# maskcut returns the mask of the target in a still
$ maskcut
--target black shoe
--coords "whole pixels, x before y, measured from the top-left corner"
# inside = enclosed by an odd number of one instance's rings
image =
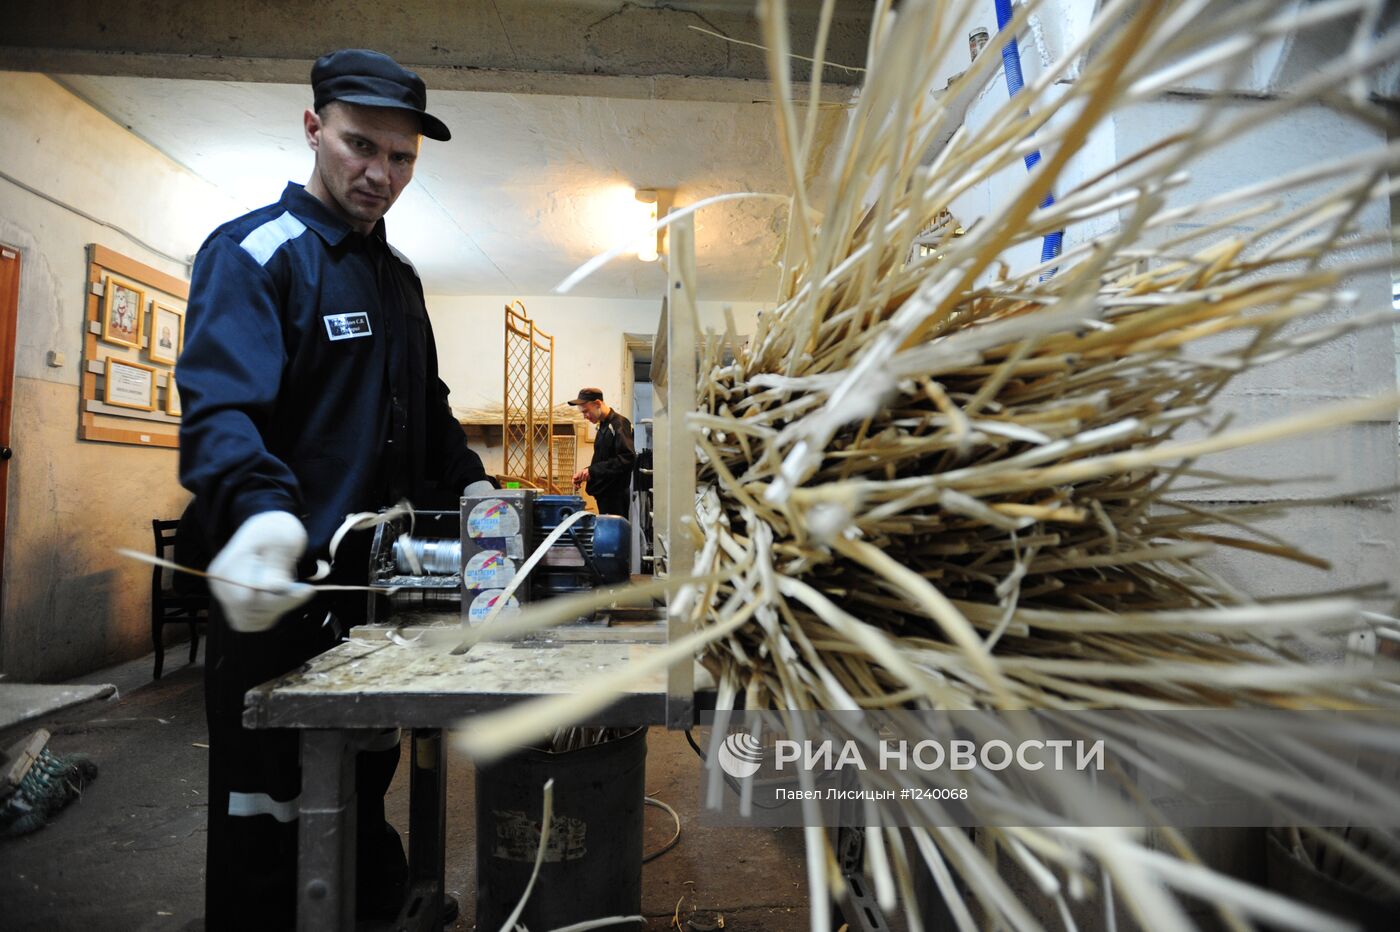
[[[377,921],[392,921],[400,915],[406,898],[404,891],[395,885],[367,889],[361,888],[357,896],[356,913],[358,919]]]
[[[357,912],[358,919],[381,922],[394,920],[399,916],[404,906],[403,896],[391,899],[392,895],[373,900],[363,897]],[[441,922],[444,927],[453,924],[461,914],[458,902],[454,897],[444,894],[442,898],[441,913]]]

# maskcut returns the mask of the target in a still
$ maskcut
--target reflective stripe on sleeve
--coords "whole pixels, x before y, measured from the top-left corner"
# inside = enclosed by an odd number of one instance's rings
[[[240,246],[247,252],[261,265],[265,265],[282,245],[305,232],[306,226],[288,211],[284,211],[280,216],[261,225],[251,232],[240,242]]]

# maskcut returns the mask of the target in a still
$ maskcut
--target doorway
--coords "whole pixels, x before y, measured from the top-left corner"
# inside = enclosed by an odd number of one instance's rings
[[[653,436],[653,388],[651,378],[652,355],[655,338],[652,334],[624,333],[623,402],[633,425],[635,447],[637,451],[637,468],[634,480],[630,519],[632,526],[632,574],[651,574],[653,533],[652,520],[652,484],[651,479]]]
[[[20,251],[16,248],[0,243],[0,630],[3,630],[4,543],[7,513],[9,463],[12,456],[11,443],[11,421],[13,401],[16,333],[21,265]]]

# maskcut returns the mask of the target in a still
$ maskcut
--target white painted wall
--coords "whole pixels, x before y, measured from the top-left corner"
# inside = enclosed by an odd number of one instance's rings
[[[549,295],[520,297],[533,321],[555,338],[554,397],[556,405],[575,397],[580,387],[601,387],[606,400],[631,417],[631,399],[622,397],[626,359],[623,333],[655,334],[660,311],[660,295],[655,300],[594,298]],[[504,371],[504,307],[517,296],[466,296],[428,295],[427,304],[437,343],[441,376],[451,390],[450,402],[459,414],[469,409],[502,404]],[[723,331],[725,305],[731,306],[740,335],[751,334],[759,304],[700,301],[701,325]],[[490,444],[475,438],[473,444],[489,472],[502,471],[499,439],[489,434]],[[585,466],[591,458],[591,445],[580,448],[579,463]]]
[[[58,679],[142,654],[149,649],[149,569],[115,556],[115,547],[150,550],[152,517],[177,517],[187,497],[176,481],[176,451],[78,441],[77,437],[88,243],[97,243],[174,275],[187,277],[183,265],[140,246],[116,230],[80,216],[0,177],[0,243],[19,249],[21,260],[14,412],[0,628],[0,670],[18,680]],[[212,227],[240,211],[213,188],[43,76],[0,72],[0,173],[122,229],[176,258],[192,255]],[[49,350],[62,353],[67,361],[57,369],[46,364]]]
[[[540,328],[555,337],[555,400],[558,404],[574,397],[579,387],[600,387],[611,404],[621,400],[625,356],[623,333],[655,334],[660,312],[660,300],[613,299],[561,296],[535,296],[520,299]],[[451,403],[458,408],[501,403],[504,344],[504,306],[512,299],[504,296],[433,296],[427,302],[438,345],[442,377],[452,390]],[[742,334],[752,332],[754,318],[761,304],[701,302],[700,307],[702,325],[723,329],[723,306],[731,307]]]
[[[555,337],[555,402],[561,403],[576,396],[578,388],[589,386],[601,387],[609,403],[616,403],[623,384],[624,350],[623,333],[655,334],[660,311],[660,300],[616,299],[549,295],[519,297],[537,326]],[[466,296],[428,295],[427,304],[438,346],[441,376],[451,389],[452,406],[466,408],[501,403],[503,387],[504,307],[519,296]],[[701,324],[723,331],[723,306],[730,305],[742,334],[752,333],[754,317],[762,304],[700,301]]]

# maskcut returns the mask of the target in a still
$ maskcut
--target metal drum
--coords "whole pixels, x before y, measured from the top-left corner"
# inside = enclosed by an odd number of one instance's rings
[[[460,540],[417,538],[397,538],[393,543],[393,555],[398,572],[405,575],[416,573],[405,549],[405,543],[426,575],[452,575],[462,572],[462,546]]]
[[[530,749],[476,770],[477,929],[499,929],[521,896],[531,875],[539,845],[543,785],[554,779],[554,815],[549,842],[538,880],[519,922],[531,929],[551,929],[588,920],[640,913],[645,766],[647,729],[641,726],[628,735],[604,743],[561,753]]]

